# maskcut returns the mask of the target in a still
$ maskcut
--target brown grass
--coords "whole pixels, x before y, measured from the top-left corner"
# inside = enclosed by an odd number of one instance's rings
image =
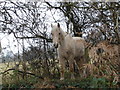
[[[89,54],[90,60],[88,64],[84,64],[84,67],[83,68],[86,73],[83,73],[87,75],[85,76],[90,76],[88,75],[99,77],[105,77],[112,81],[113,82],[118,83],[116,82],[120,82],[119,78],[120,76],[119,74],[120,70],[120,60],[119,55],[120,57],[119,50],[118,52],[119,46],[117,45],[107,43],[109,42],[104,41],[99,43],[95,46],[91,47],[90,51],[89,49]],[[97,51],[99,48],[103,50],[103,52],[100,52],[98,55]]]

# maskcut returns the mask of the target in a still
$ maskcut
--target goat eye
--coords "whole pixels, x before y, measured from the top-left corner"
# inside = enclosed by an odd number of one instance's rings
[[[60,33],[59,34],[60,36]]]

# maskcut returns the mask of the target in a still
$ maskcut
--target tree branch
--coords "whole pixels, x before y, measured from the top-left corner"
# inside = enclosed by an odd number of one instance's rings
[[[39,78],[44,80],[45,79],[41,76],[39,76],[33,73],[28,72],[24,72],[20,70],[17,70],[12,68],[10,69],[9,69],[1,73],[0,74],[3,74],[7,72],[16,70],[17,71],[20,73],[28,74]]]

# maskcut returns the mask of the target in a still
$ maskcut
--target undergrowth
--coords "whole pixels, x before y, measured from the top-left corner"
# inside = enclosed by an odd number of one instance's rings
[[[84,79],[76,79],[74,80],[66,79],[62,81],[61,81],[58,79],[54,79],[50,80],[52,79],[44,80],[39,80],[39,79],[34,77],[30,77],[26,80],[20,80],[20,81],[16,83],[17,82],[8,83],[4,84],[6,83],[3,84],[3,88],[18,88],[16,89],[20,88],[18,89],[25,88],[33,89],[36,88],[118,88],[118,85],[112,82],[111,82],[105,78],[101,77],[103,78],[98,78],[91,76],[89,77],[88,77]]]

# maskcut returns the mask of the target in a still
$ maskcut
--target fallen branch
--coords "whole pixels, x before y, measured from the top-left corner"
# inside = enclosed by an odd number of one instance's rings
[[[39,76],[33,73],[28,72],[24,72],[20,70],[17,70],[13,68],[9,69],[1,73],[0,74],[3,74],[9,71],[10,71],[14,70],[19,72],[20,73],[28,74],[39,78],[44,80],[45,79],[41,76]]]

